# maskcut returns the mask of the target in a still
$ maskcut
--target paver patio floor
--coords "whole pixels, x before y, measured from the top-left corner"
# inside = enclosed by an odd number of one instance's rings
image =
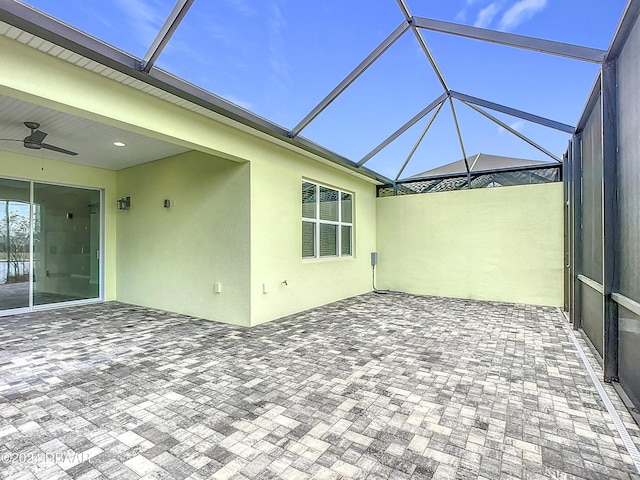
[[[118,303],[104,303],[0,318],[0,477],[9,479],[106,478],[244,479],[363,478],[371,479],[440,478],[454,479],[543,478],[629,479],[640,478],[573,344],[568,339],[562,314],[555,308],[404,295],[366,294],[249,329]],[[640,434],[618,398],[612,398],[635,441]]]

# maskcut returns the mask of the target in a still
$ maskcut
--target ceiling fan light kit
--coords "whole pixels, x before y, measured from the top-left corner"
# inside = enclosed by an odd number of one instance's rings
[[[40,124],[36,122],[27,121],[23,124],[32,131],[29,135],[22,140],[16,139],[0,139],[6,141],[22,141],[25,148],[35,150],[45,149],[68,155],[74,156],[78,155],[77,153],[54,145],[43,143],[48,134],[40,130]]]

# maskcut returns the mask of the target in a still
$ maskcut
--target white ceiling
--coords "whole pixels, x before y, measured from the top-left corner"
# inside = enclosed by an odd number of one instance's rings
[[[9,141],[0,141],[0,150],[8,151],[32,156],[115,170],[120,169],[186,152],[187,148],[75,116],[6,96],[0,95],[0,138],[21,140],[31,132],[24,124],[25,120],[40,123],[40,130],[48,133],[43,142],[77,152],[78,156],[71,156],[45,149],[35,150],[25,148],[21,142]],[[116,141],[124,142],[127,147],[117,147],[112,144]]]

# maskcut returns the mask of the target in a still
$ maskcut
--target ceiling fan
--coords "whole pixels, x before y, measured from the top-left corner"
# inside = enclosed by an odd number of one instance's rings
[[[25,139],[0,139],[2,141],[18,141],[23,142],[24,147],[30,149],[45,149],[73,156],[78,155],[77,153],[60,147],[45,143],[42,141],[49,135],[45,132],[39,130],[40,124],[36,122],[28,122],[28,121],[23,124],[32,131]]]

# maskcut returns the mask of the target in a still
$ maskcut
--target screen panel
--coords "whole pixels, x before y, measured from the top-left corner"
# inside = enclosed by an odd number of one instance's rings
[[[632,312],[620,306],[618,309],[619,319],[619,376],[621,385],[627,394],[637,407],[640,407],[640,367],[640,349],[637,348],[640,343],[640,317]]]
[[[580,295],[582,318],[582,328],[591,341],[598,352],[602,357],[604,344],[603,337],[604,328],[603,315],[603,298],[601,294],[587,285],[580,283]]]
[[[640,23],[637,22],[631,35],[625,46],[617,63],[618,83],[618,107],[619,117],[618,126],[619,130],[618,139],[619,151],[617,167],[618,171],[618,202],[619,222],[617,236],[620,255],[619,267],[620,283],[620,293],[640,303],[640,249],[638,245],[640,241],[640,204],[638,200],[640,193],[640,164],[638,156],[640,149],[640,137],[638,133],[640,126],[640,116],[638,112],[637,94],[640,89],[640,77],[638,73],[638,60],[640,53]]]
[[[582,274],[601,284],[603,276],[602,215],[602,126],[601,99],[599,99],[583,132],[582,147],[582,244]]]

